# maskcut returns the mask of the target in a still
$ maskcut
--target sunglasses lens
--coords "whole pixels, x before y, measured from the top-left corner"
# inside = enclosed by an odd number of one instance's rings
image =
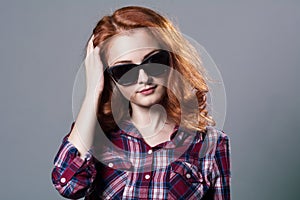
[[[168,52],[166,51],[160,51],[147,59],[145,62],[148,63],[143,67],[147,74],[151,76],[157,76],[166,72],[167,71],[168,71],[170,63],[170,57]]]
[[[109,68],[108,70],[116,82],[117,82],[122,85],[128,85],[133,83],[136,79],[137,74],[136,65],[134,64],[126,64],[124,65],[120,65]]]
[[[121,85],[125,85],[123,86],[129,85],[135,83],[136,83],[137,79],[138,79],[138,75],[139,71],[137,67],[136,67],[134,68],[133,68],[122,75],[120,79],[119,78],[118,83]]]
[[[162,74],[168,71],[169,70],[169,66],[167,66],[160,64],[154,63],[151,63],[143,65],[143,67],[142,67],[146,73],[150,76],[153,76],[154,77]]]

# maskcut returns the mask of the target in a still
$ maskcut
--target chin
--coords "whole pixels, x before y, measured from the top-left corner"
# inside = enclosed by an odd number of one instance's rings
[[[156,104],[160,104],[163,98],[162,95],[157,96],[157,95],[153,94],[155,95],[151,95],[144,97],[140,97],[142,98],[138,97],[133,99],[131,99],[131,103],[135,104],[142,107],[150,107]]]

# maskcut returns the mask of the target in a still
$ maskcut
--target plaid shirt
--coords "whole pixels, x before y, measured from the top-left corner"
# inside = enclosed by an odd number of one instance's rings
[[[176,126],[170,140],[162,143],[154,147],[149,146],[142,137],[138,130],[129,122],[124,122],[124,127],[117,131],[110,134],[110,140],[117,146],[126,152],[123,156],[113,153],[112,149],[107,149],[105,152],[104,160],[100,162],[89,152],[86,154],[84,159],[80,158],[77,149],[67,139],[71,131],[65,136],[57,154],[54,160],[54,168],[52,172],[52,180],[55,187],[62,196],[69,198],[77,199],[85,196],[85,200],[96,199],[176,199],[189,199],[193,200],[206,199],[211,199],[226,200],[230,199],[230,182],[231,178],[230,165],[230,149],[228,136],[223,132],[213,127],[208,126],[205,132],[193,132],[182,129]],[[71,129],[72,130],[75,122],[73,122]]]

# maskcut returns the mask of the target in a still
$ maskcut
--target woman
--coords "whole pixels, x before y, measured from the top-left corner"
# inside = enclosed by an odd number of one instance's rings
[[[103,17],[97,24],[87,45],[87,52],[85,61],[87,86],[86,94],[79,113],[69,132],[65,137],[61,146],[55,158],[52,174],[52,181],[59,193],[67,198],[104,199],[230,199],[230,166],[228,137],[221,131],[214,128],[215,123],[206,108],[206,94],[208,90],[202,65],[195,49],[188,43],[168,20],[150,9],[136,6],[131,6],[116,10],[112,15]]]

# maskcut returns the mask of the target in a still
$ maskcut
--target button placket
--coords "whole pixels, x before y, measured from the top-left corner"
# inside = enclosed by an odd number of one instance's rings
[[[150,148],[147,152],[148,155],[146,155],[146,160],[147,160],[146,162],[148,167],[144,168],[145,170],[144,179],[148,181],[149,181],[152,175],[151,169],[153,168],[153,155],[154,157],[153,152],[153,150],[151,149]]]

